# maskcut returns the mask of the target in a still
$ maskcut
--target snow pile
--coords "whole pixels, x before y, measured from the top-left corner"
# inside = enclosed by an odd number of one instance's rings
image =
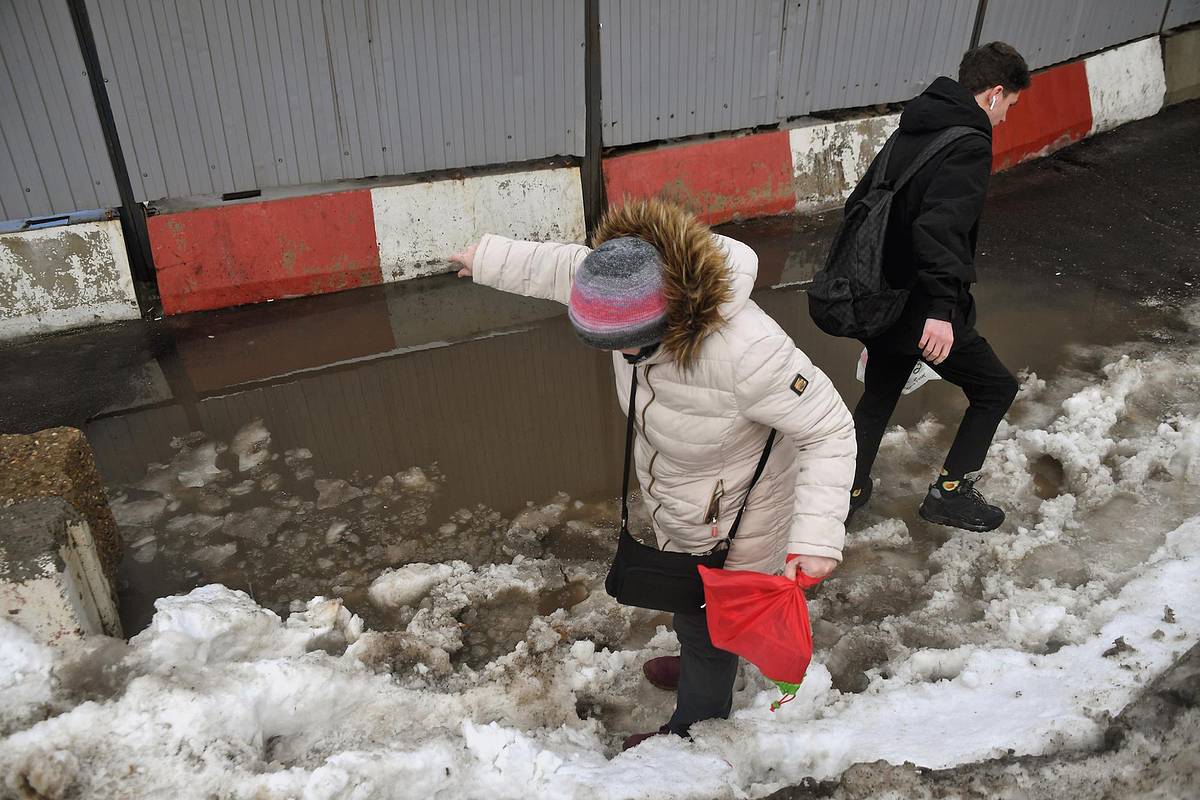
[[[917,651],[858,695],[833,690],[827,669],[816,663],[795,702],[776,715],[765,710],[773,694],[754,684],[741,694],[733,721],[697,725],[694,744],[663,738],[609,760],[610,744],[597,720],[576,717],[577,695],[607,683],[618,686],[644,656],[641,652],[599,650],[588,640],[575,641],[538,665],[519,647],[503,666],[521,669],[503,689],[487,680],[455,691],[407,687],[367,669],[352,649],[341,656],[306,651],[310,635],[286,627],[237,593],[211,586],[165,604],[152,632],[134,638],[131,657],[139,673],[119,698],[86,704],[4,739],[0,763],[13,789],[36,776],[69,772],[77,789],[118,785],[135,796],[169,785],[174,796],[385,798],[404,780],[402,796],[589,797],[602,788],[605,797],[713,797],[749,790],[755,796],[782,782],[837,775],[853,762],[880,759],[946,766],[1000,755],[1010,749],[1026,754],[1097,744],[1107,722],[1155,674],[1169,666],[1200,634],[1200,518],[1178,528],[1135,579],[1095,609],[1096,633],[1046,656],[1010,649],[966,646],[947,651]],[[1170,622],[1164,621],[1163,597],[1173,598]],[[1127,646],[1109,656],[1118,636]]]
[[[51,671],[53,666],[52,653],[15,624],[0,618],[0,735],[16,729],[26,722],[37,718],[43,707],[50,702],[52,695]]]

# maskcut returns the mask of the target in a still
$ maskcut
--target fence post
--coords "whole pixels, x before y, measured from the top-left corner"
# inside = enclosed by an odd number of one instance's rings
[[[120,219],[138,303],[144,316],[149,316],[158,310],[160,303],[155,272],[150,248],[144,208],[135,198],[99,60],[98,54],[85,0],[67,0],[78,43],[87,73],[92,94],[121,201]]]
[[[987,11],[988,0],[978,0],[976,15],[970,42],[969,49],[973,49],[979,46],[983,26]]]
[[[584,48],[585,112],[585,152],[582,164],[582,188],[586,226],[589,239],[605,209],[606,203],[602,169],[602,92],[599,0],[585,0],[585,44]]]

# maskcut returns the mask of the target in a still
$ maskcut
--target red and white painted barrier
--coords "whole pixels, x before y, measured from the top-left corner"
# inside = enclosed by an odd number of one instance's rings
[[[866,172],[874,158],[898,126],[899,113],[839,121],[802,123],[789,131],[795,198],[794,209],[800,211],[819,210],[845,201]]]
[[[1110,130],[1123,124],[1154,115],[1162,109],[1167,89],[1163,55],[1160,37],[1155,36],[1102,52],[1086,59],[1084,63],[1087,74],[1090,106],[1094,122],[1088,135]]]
[[[496,233],[515,238],[570,242],[583,241],[586,236],[579,169],[570,167],[374,188],[370,190],[379,260],[385,283],[447,271],[446,257],[476,241],[485,233]]]
[[[610,204],[653,196],[667,197],[690,209],[706,222],[714,224],[738,218],[764,216],[789,212],[795,208],[795,194],[792,184],[792,165],[788,135],[784,130],[767,133],[732,137],[656,147],[652,149],[624,153],[604,159],[603,170],[607,197]]]
[[[576,167],[510,173],[247,202],[156,215],[147,221],[164,312],[174,314],[354,288],[449,271],[448,255],[489,232],[524,238],[582,241],[585,236],[580,178]]]

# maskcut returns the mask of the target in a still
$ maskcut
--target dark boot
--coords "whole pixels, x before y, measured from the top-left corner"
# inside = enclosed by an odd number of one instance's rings
[[[643,664],[643,672],[648,681],[657,688],[670,691],[677,690],[680,674],[680,656],[665,656],[652,659]]]
[[[624,739],[622,749],[624,751],[631,749],[648,739],[658,736],[671,734],[668,728],[665,724],[658,731],[633,734]]]
[[[870,500],[873,490],[873,481],[868,477],[864,484],[860,487],[857,486],[851,490],[849,508],[845,523],[848,526],[857,511],[864,507]]]
[[[1005,521],[1005,512],[998,507],[989,504],[979,491],[974,488],[975,481],[964,478],[953,491],[941,489],[937,483],[931,485],[928,493],[919,509],[920,516],[930,522],[976,532],[988,532],[998,527]]]

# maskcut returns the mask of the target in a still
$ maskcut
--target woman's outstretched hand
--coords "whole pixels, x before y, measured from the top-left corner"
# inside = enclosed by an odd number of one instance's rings
[[[461,266],[457,274],[460,278],[473,276],[473,263],[478,244],[471,244],[465,248],[451,255],[448,259],[452,262]]]

